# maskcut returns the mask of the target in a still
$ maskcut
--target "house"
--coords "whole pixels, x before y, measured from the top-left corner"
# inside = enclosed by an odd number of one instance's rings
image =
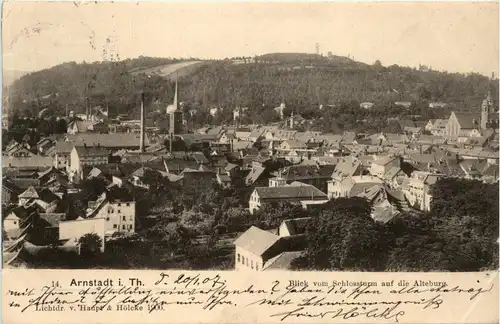
[[[240,141],[248,141],[248,140],[250,136],[251,132],[247,131],[235,131],[234,135],[235,139],[236,139]]]
[[[252,215],[254,211],[259,209],[263,204],[275,201],[282,201],[295,202],[299,203],[304,200],[327,200],[327,195],[311,185],[303,185],[299,186],[293,185],[285,185],[287,186],[273,187],[256,187],[250,196],[249,205],[249,210]]]
[[[79,239],[87,234],[95,234],[101,238],[102,244],[101,248],[101,252],[104,252],[105,248],[105,235],[107,222],[105,218],[91,218],[87,219],[79,218],[75,220],[67,220],[59,222],[59,240],[66,240],[69,242],[67,244],[75,247],[79,247]]]
[[[382,184],[383,180],[377,177],[369,175],[365,175],[361,176],[351,176],[347,177],[340,181],[332,181],[328,183],[328,199],[343,197],[352,197],[356,196],[360,193],[378,184]]]
[[[227,174],[218,174],[216,175],[217,183],[220,185],[224,188],[229,188],[231,185],[231,177]]]
[[[357,138],[357,134],[354,132],[344,132],[343,136],[342,137],[341,144],[345,145],[346,144],[353,144]]]
[[[314,164],[312,165],[294,165],[285,167],[275,172],[275,175],[279,175],[287,184],[297,181],[315,186],[315,187],[324,192],[326,192],[327,188],[327,183],[331,178],[335,165],[320,165]]]
[[[56,141],[55,145],[54,166],[59,169],[63,169],[66,170],[70,165],[70,158],[71,152],[73,149],[74,145],[72,142],[60,141]]]
[[[307,145],[297,140],[287,140],[283,141],[279,148],[279,150],[285,151],[298,150],[305,150],[307,149]]]
[[[395,107],[396,106],[399,106],[405,108],[410,108],[412,104],[411,102],[405,101],[396,101],[398,102],[394,102]]]
[[[100,218],[105,220],[105,235],[111,235],[115,233],[119,233],[130,234],[135,233],[135,224],[136,216],[135,201],[131,200],[126,200],[124,201],[116,199],[110,199],[105,191],[100,195],[96,201],[90,201],[86,214],[86,218],[90,219],[93,218]]]
[[[301,218],[289,219],[283,221],[278,229],[278,234],[280,237],[284,237],[296,235],[301,235],[305,234],[307,225],[309,224],[312,219],[311,217],[305,217]]]
[[[219,154],[215,152],[209,155],[209,160],[207,160],[207,162],[209,161],[210,163],[210,167],[211,167],[218,172],[216,173],[221,173],[224,169],[228,162],[226,156],[222,154]]]
[[[335,167],[332,176],[332,180],[340,181],[347,177],[352,176],[361,175],[363,172],[363,168],[360,160],[353,157],[343,157],[338,163]]]
[[[113,152],[117,151],[121,149],[128,149],[133,150],[139,149],[140,145],[140,134],[128,133],[111,133],[107,134],[89,133],[80,133],[76,134],[68,134],[65,139],[66,142],[70,142],[77,146],[99,146],[107,149]],[[149,138],[147,132],[145,135],[145,146],[149,146]]]
[[[26,144],[27,143],[20,143],[10,147],[6,150],[4,154],[8,156],[15,157],[30,157],[36,155],[30,151]]]
[[[255,143],[261,140],[262,139],[265,132],[265,129],[259,128],[255,128],[257,129],[252,130],[248,136],[248,141]]]
[[[367,199],[371,204],[373,209],[372,210],[371,217],[376,221],[386,223],[398,215],[403,211],[409,211],[410,209],[405,199],[403,192],[391,190],[382,184],[378,184],[366,189],[356,196]]]
[[[30,232],[29,239],[30,243],[41,245],[55,244],[59,242],[59,225],[61,221],[65,220],[66,214],[64,213],[40,213],[35,217],[34,217]]]
[[[426,125],[424,129],[432,134],[432,135],[437,136],[444,136],[446,133],[446,126],[448,123],[449,118],[447,119],[431,119]]]
[[[195,170],[199,168],[201,164],[199,163],[194,159],[190,158],[186,156],[187,157],[181,158],[172,158],[164,159],[163,161],[165,169],[167,173],[179,175],[181,173],[186,169],[193,169]]]
[[[44,171],[38,172],[38,177],[39,183],[41,186],[45,186],[46,184],[50,182],[54,179],[56,179],[61,182],[66,183],[67,183],[65,174],[64,174],[59,170],[52,166]]]
[[[187,190],[187,191],[195,189],[207,189],[211,188],[214,178],[214,173],[211,171],[205,171],[193,169],[186,168],[181,172],[180,176],[182,176],[182,186],[183,190]]]
[[[280,119],[283,119],[284,117],[284,111],[286,108],[286,107],[285,103],[281,103],[280,106],[279,106],[275,108],[274,109],[279,116],[280,116]]]
[[[402,160],[398,157],[392,156],[385,156],[387,157],[382,157],[373,161],[371,164],[370,169],[370,174],[377,177],[382,178],[383,178],[386,173],[393,167],[396,166],[400,166]]]
[[[227,163],[227,164],[224,169],[225,172],[230,176],[234,176],[240,169],[240,168],[237,164],[231,163]]]
[[[413,128],[418,127],[413,120],[407,119],[399,119],[398,122],[400,129],[403,130],[406,128]]]
[[[35,189],[34,187],[30,187],[27,189],[18,196],[18,205],[27,207],[32,206],[36,206],[38,210],[45,212],[56,209],[61,197],[47,188]]]
[[[150,189],[150,185],[151,181],[157,181],[167,177],[168,173],[164,171],[157,170],[147,167],[141,167],[136,170],[131,174],[132,182],[134,186],[139,187],[146,189]]]
[[[219,111],[219,108],[215,107],[213,107],[209,109],[209,111],[210,115],[214,117],[215,116],[216,116]]]
[[[55,142],[51,139],[46,137],[39,140],[36,145],[37,145],[37,151],[40,153],[38,154],[47,155],[46,153],[50,150],[48,149],[52,148],[55,144]]]
[[[1,202],[3,206],[7,206],[18,201],[18,196],[22,191],[15,183],[11,182],[8,178],[4,177],[3,176],[2,183],[2,200]]]
[[[70,178],[74,181],[77,179],[83,179],[83,168],[86,166],[93,166],[98,165],[105,164],[109,163],[110,153],[108,150],[104,148],[99,146],[92,147],[86,146],[74,146],[71,153],[70,157],[69,170],[69,174]]]
[[[432,201],[431,189],[432,185],[436,183],[439,178],[439,175],[429,173],[429,172],[418,171],[414,171],[411,176],[404,184],[402,187],[403,192],[410,205],[415,207],[420,210],[425,211],[430,211],[431,207],[431,199]]]
[[[373,108],[374,104],[370,102],[364,102],[360,104],[360,108],[364,109],[368,109],[366,110]]]
[[[14,236],[19,237],[19,230],[27,227],[31,223],[32,219],[36,213],[36,209],[33,207],[18,206],[20,207],[13,208],[7,215],[3,220],[3,228],[6,232],[10,232],[17,231],[16,235],[8,234]]]
[[[259,166],[252,166],[252,168],[245,178],[245,184],[248,186],[257,186],[265,184],[267,180],[267,173],[265,167]]]
[[[2,167],[5,168],[21,170],[36,170],[45,169],[53,165],[53,160],[51,157],[47,157],[38,155],[34,155],[30,156],[20,157],[2,156]]]
[[[440,102],[432,102],[428,104],[429,108],[444,108],[448,106],[446,103]]]
[[[94,124],[98,122],[94,121],[88,120],[74,120],[69,123],[67,127],[67,133],[70,134],[84,133],[90,131],[90,127]]]
[[[291,262],[296,258],[300,256],[303,249],[304,241],[301,237],[292,236],[282,237],[263,230],[257,227],[253,226],[234,241],[235,249],[235,270],[240,271],[259,271],[275,269],[281,269],[288,268]]]

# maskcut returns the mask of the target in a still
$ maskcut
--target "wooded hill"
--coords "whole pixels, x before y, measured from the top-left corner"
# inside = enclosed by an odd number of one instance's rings
[[[358,119],[366,118],[366,112],[359,111],[359,103],[367,101],[375,103],[374,114],[380,119],[407,114],[418,114],[431,118],[448,113],[450,109],[473,110],[478,111],[482,100],[491,86],[495,97],[498,92],[498,84],[479,74],[463,74],[421,70],[393,65],[384,68],[378,61],[371,65],[360,63],[344,57],[294,53],[275,53],[258,56],[241,64],[233,64],[232,60],[211,61],[179,79],[179,100],[187,103],[184,110],[195,108],[203,115],[196,117],[201,121],[206,120],[206,113],[210,107],[216,106],[225,110],[213,123],[232,121],[232,110],[237,106],[248,107],[248,122],[268,122],[277,119],[273,109],[282,102],[286,103],[288,114],[292,111],[315,118],[331,116],[332,112],[317,112],[319,105],[336,107],[333,113],[339,119],[346,109],[350,115],[355,114],[353,124]],[[185,61],[180,59],[142,57],[117,62],[65,63],[52,68],[28,74],[15,82],[9,90],[9,107],[22,115],[33,116],[45,107],[55,114],[63,115],[67,109],[76,113],[84,112],[87,104],[91,106],[108,106],[111,115],[120,113],[137,116],[139,109],[139,91],[146,91],[148,103],[153,105],[151,110],[163,114],[167,105],[173,101],[174,83],[161,76],[132,73],[142,69]],[[428,102],[441,101],[451,105],[447,111],[432,111],[428,108]],[[409,101],[414,104],[408,111],[394,105],[395,101]]]

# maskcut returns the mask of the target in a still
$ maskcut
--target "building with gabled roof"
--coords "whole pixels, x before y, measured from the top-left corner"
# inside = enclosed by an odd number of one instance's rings
[[[69,171],[69,175],[70,179],[74,182],[83,179],[83,173],[84,167],[88,166],[92,167],[93,166],[105,164],[109,163],[110,156],[110,152],[103,147],[97,146],[74,146],[70,156]]]
[[[377,184],[356,195],[358,197],[367,199],[372,205],[373,209],[372,210],[371,217],[376,221],[386,223],[404,211],[406,212],[410,210],[410,208],[406,200],[402,191],[394,191],[390,189],[383,184]]]
[[[356,196],[360,193],[378,184],[382,184],[383,180],[377,177],[369,175],[362,175],[358,176],[351,176],[347,177],[340,181],[333,181],[328,183],[328,199],[343,197],[352,197]]]
[[[437,174],[433,174],[429,172],[418,171],[414,171],[411,176],[405,184],[403,188],[403,192],[410,205],[420,210],[425,211],[430,211],[431,207],[432,196],[431,192],[431,188],[438,180],[441,175]]]
[[[86,219],[98,219],[100,218],[105,220],[105,235],[111,235],[118,232],[119,233],[130,234],[135,233],[136,212],[135,205],[135,201],[127,199],[129,197],[124,197],[124,199],[115,199],[109,198],[107,193],[103,192],[96,201],[90,201],[86,213]]]
[[[75,135],[69,134],[67,135],[65,140],[68,142],[72,142],[76,146],[82,146],[95,147],[99,146],[107,149],[111,151],[114,151],[122,149],[139,149],[140,145],[140,134],[128,133],[109,133],[105,134],[89,133],[80,133]],[[149,147],[149,140],[147,134],[145,134],[145,145]]]
[[[3,177],[2,182],[2,200],[1,202],[3,206],[7,206],[13,203],[17,202],[19,193],[22,193],[22,189],[17,186],[14,182],[11,182],[9,178],[5,177]]]
[[[341,181],[345,178],[351,176],[360,175],[363,173],[363,169],[361,161],[351,156],[352,157],[342,157],[336,166],[332,174],[332,179],[335,181]]]
[[[311,221],[313,219],[310,217],[302,217],[304,218],[300,218],[288,219],[283,221],[278,229],[278,235],[282,237],[296,235],[301,235],[305,234],[307,226]]]
[[[266,231],[254,226],[252,226],[234,241],[235,249],[235,270],[240,271],[257,271],[287,268],[293,259],[292,256],[299,256],[295,254],[288,255],[289,252],[298,252],[303,251],[305,240],[300,236],[291,236],[281,237],[270,232]]]
[[[274,173],[274,175],[278,175],[284,179],[285,183],[289,184],[295,181],[298,181],[315,186],[315,187],[324,192],[326,192],[327,188],[327,181],[329,181],[335,168],[335,165],[319,165],[314,163],[306,165],[305,164],[297,165],[287,166],[281,169]]]
[[[303,186],[295,186],[288,185],[276,187],[256,187],[250,196],[249,205],[249,211],[252,213],[260,208],[264,204],[272,202],[276,202],[283,201],[300,203],[300,201],[307,200],[328,200],[327,195],[315,187],[313,186],[304,184]]]

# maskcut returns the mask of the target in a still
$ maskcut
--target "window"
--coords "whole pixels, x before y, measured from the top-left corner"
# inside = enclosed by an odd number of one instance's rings
[[[245,262],[245,258],[243,255],[242,259],[242,263],[244,266]]]
[[[110,217],[106,217],[106,221],[110,221]]]
[[[117,224],[114,224],[113,227],[115,230],[117,228]]]
[[[112,211],[108,210],[108,214]]]
[[[254,264],[252,259],[251,262],[251,269],[254,269]]]
[[[126,206],[129,207],[130,205],[130,203],[126,203]]]
[[[259,269],[258,268],[258,264],[256,262],[255,269],[256,270],[258,271]]]
[[[118,213],[121,213],[120,209],[119,211],[118,209]]]
[[[132,230],[132,225],[129,225],[129,230]]]
[[[122,229],[125,230],[126,229],[126,225],[122,225]]]
[[[126,221],[126,216],[123,216],[123,221]]]
[[[237,257],[237,262],[240,263],[240,255],[238,252]]]
[[[122,206],[121,205],[121,203],[118,203],[118,207]]]

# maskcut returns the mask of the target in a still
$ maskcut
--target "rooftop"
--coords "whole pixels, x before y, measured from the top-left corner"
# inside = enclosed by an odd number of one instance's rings
[[[261,256],[281,238],[279,236],[275,235],[254,226],[253,226],[245,232],[239,237],[235,240],[234,244],[239,247],[256,255]]]

